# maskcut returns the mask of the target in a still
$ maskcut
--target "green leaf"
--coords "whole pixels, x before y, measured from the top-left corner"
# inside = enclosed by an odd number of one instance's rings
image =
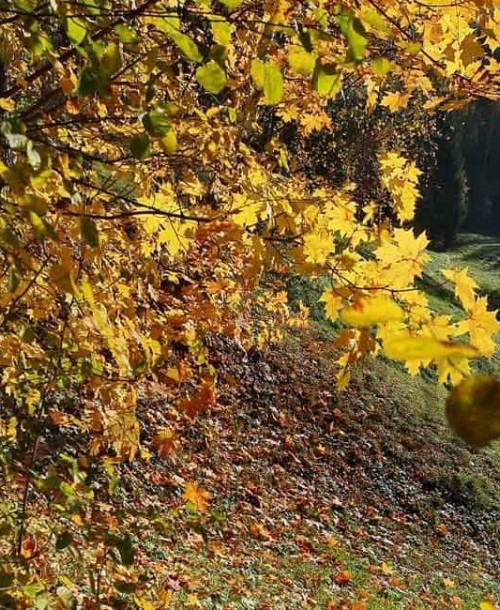
[[[281,102],[283,95],[283,76],[281,70],[278,65],[271,61],[264,64],[264,88],[265,103],[268,105],[275,105]]]
[[[83,43],[87,35],[87,28],[85,23],[82,19],[71,17],[66,18],[66,29],[67,35],[70,41],[77,46]]]
[[[24,343],[31,344],[34,340],[36,336],[34,331],[32,327],[29,325],[25,325],[22,330],[20,334],[20,338]]]
[[[24,593],[30,597],[34,597],[43,592],[45,588],[43,583],[38,582],[37,582],[25,585],[22,589]]]
[[[96,223],[90,218],[83,216],[80,220],[80,229],[82,238],[85,243],[91,247],[96,248],[100,245],[99,235]]]
[[[117,536],[111,536],[107,537],[106,542],[118,550],[120,557],[121,563],[126,566],[130,566],[133,565],[135,555],[131,539],[129,535],[124,536],[126,537],[121,538]]]
[[[227,83],[226,75],[223,69],[214,61],[210,61],[196,70],[196,78],[199,84],[206,90],[211,93],[216,94],[220,93],[225,87]]]
[[[411,55],[414,56],[418,54],[422,49],[422,44],[419,42],[409,42],[411,43],[406,43],[401,46]]]
[[[363,20],[380,34],[382,34],[385,36],[389,35],[391,30],[389,24],[379,11],[374,8],[369,8],[363,12]]]
[[[368,42],[364,26],[359,19],[355,17],[352,11],[348,10],[342,10],[340,14],[337,18],[341,31],[347,40],[352,58],[356,61],[360,61],[365,58]]]
[[[315,17],[320,26],[324,29],[328,29],[329,21],[328,19],[329,17],[328,11],[324,9],[317,9],[315,12]]]
[[[500,437],[500,381],[491,376],[477,375],[469,378],[453,389],[446,401],[446,415],[453,430],[470,445],[481,447]]]
[[[115,28],[115,31],[119,38],[122,43],[127,44],[132,44],[136,43],[137,39],[137,34],[133,29],[126,25],[122,24],[118,24]]]
[[[29,50],[30,50],[35,58],[42,56],[45,52],[53,50],[53,46],[52,42],[49,37],[46,33],[39,30],[30,32],[26,32],[23,38],[23,45]]]
[[[168,115],[160,110],[153,110],[143,115],[142,120],[144,127],[149,134],[154,137],[162,137],[166,135],[171,128],[171,124]]]
[[[226,47],[230,45],[231,41],[231,26],[224,18],[216,16],[211,17],[211,25],[213,38],[216,43],[222,46]]]
[[[386,76],[390,72],[391,72],[394,66],[391,61],[384,57],[378,57],[373,60],[372,63],[373,70],[377,75],[382,76]]]
[[[30,139],[26,145],[26,151],[28,162],[35,171],[39,170],[42,164],[42,160],[40,155],[34,147],[33,143]]]
[[[83,96],[90,95],[98,91],[99,87],[99,78],[97,74],[91,66],[85,66],[81,71],[77,91],[79,96]]]
[[[122,60],[120,50],[117,44],[113,43],[107,44],[107,46],[101,58],[100,65],[101,72],[106,76],[110,76],[114,74],[119,71],[122,65]]]
[[[10,228],[10,227],[6,226],[0,230],[0,243],[13,248],[16,249],[19,247],[19,239],[16,233]]]
[[[254,59],[251,63],[251,68],[250,73],[253,81],[257,89],[261,90],[264,88],[265,72],[264,67],[265,69],[265,64],[262,60],[258,59]]]
[[[133,156],[138,159],[145,159],[150,153],[150,140],[147,134],[143,134],[134,137],[130,142],[130,149]]]
[[[38,595],[37,595],[34,601],[34,606],[35,610],[48,610],[49,606],[53,600],[52,596],[47,592],[44,592]]]
[[[29,218],[30,222],[34,229],[36,237],[38,241],[43,241],[47,233],[47,227],[43,220],[35,211],[29,210]]]
[[[202,61],[203,58],[196,43],[188,36],[180,32],[176,31],[171,31],[170,36],[186,59],[190,61],[198,63]]]
[[[1,572],[0,570],[0,590],[3,589],[7,589],[13,584],[14,580],[14,576],[12,573],[8,572],[2,570]]]
[[[315,68],[316,60],[316,54],[312,52],[309,52],[300,45],[291,45],[289,48],[289,53],[288,60],[291,69],[298,74],[303,75],[308,75],[312,74]]]
[[[177,149],[177,137],[175,132],[172,128],[160,141],[160,145],[163,150],[168,154],[173,154]]]
[[[340,92],[342,85],[342,74],[337,71],[335,66],[331,65],[323,65],[318,58],[313,76],[313,88],[321,94],[327,97],[335,97]]]
[[[25,150],[28,142],[28,138],[24,135],[19,133],[9,133],[5,135],[5,136],[10,148],[13,150],[21,151]]]
[[[221,0],[221,4],[225,5],[227,7],[232,10],[236,9],[240,7],[243,1],[244,0]]]
[[[10,293],[14,293],[19,285],[20,281],[20,278],[16,268],[14,265],[11,265],[9,269],[7,284],[7,288]]]

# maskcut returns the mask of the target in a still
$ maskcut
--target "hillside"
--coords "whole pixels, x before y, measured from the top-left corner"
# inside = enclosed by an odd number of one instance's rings
[[[52,577],[65,567],[55,594],[66,601],[63,607],[108,608],[286,609],[479,608],[481,602],[500,603],[500,448],[498,444],[481,451],[471,450],[451,433],[442,415],[445,390],[426,377],[409,377],[400,366],[382,359],[366,361],[344,393],[335,391],[335,330],[319,319],[308,328],[290,330],[280,344],[247,353],[230,340],[214,339],[210,347],[212,363],[218,368],[219,384],[218,405],[192,423],[161,397],[141,400],[138,414],[142,427],[142,457],[116,471],[122,481],[111,502],[104,491],[107,481],[98,473],[87,481],[97,500],[88,519],[101,524],[105,546],[81,533],[80,522],[67,520],[68,533],[58,534],[58,565],[51,563]],[[453,312],[452,295],[437,286],[436,268],[467,262],[488,292],[496,287],[496,259],[491,257],[491,272],[482,257],[485,248],[497,248],[495,241],[484,239],[480,248],[472,237],[465,237],[456,252],[436,255],[425,279],[436,308]],[[162,457],[152,440],[159,429],[169,429],[175,435],[165,441]],[[31,581],[35,607],[43,607],[49,593]],[[43,549],[35,549],[29,558],[34,568],[44,565]],[[50,524],[54,515],[41,504],[38,516]],[[76,437],[68,435],[64,452],[73,454]],[[497,371],[497,360],[479,364],[481,370]],[[0,591],[0,608],[16,608]],[[199,485],[186,495],[187,483]]]
[[[149,494],[161,509],[181,492],[183,480],[194,479],[214,496],[208,516],[192,515],[179,530],[177,525],[151,535],[150,544],[163,547],[175,574],[184,575],[171,596],[175,608],[189,607],[190,601],[206,608],[478,608],[481,600],[500,601],[500,506],[500,453],[498,445],[482,451],[470,450],[448,430],[443,414],[444,389],[423,377],[411,378],[396,364],[377,359],[364,364],[345,393],[338,395],[334,388],[335,332],[321,322],[306,330],[295,330],[279,345],[262,353],[243,354],[236,346],[220,342],[213,345],[213,357],[225,386],[216,409],[188,430],[183,447],[172,462],[151,461]],[[455,252],[434,254],[426,281],[436,309],[453,313],[453,295],[443,290],[436,294],[437,268],[468,264],[484,291],[496,298],[499,242],[477,236],[463,236]],[[166,416],[148,406],[143,417],[153,429]],[[479,365],[481,370],[497,373],[496,359]],[[143,468],[137,464],[137,475],[130,487],[136,487]]]
[[[194,592],[203,608],[474,608],[488,596],[499,598],[499,515],[497,501],[500,484],[500,463],[495,449],[473,453],[451,435],[442,420],[441,408],[426,381],[409,379],[383,362],[374,362],[358,375],[346,393],[339,397],[332,386],[334,350],[329,336],[319,331],[299,331],[268,353],[243,357],[237,348],[218,345],[215,351],[228,382],[218,409],[189,430],[184,448],[173,465],[155,459],[149,463],[147,493],[161,511],[182,488],[182,480],[194,478],[215,497],[207,517],[186,519],[182,528],[161,527],[148,541],[171,563],[172,573],[184,576],[176,585],[174,607],[188,607],[188,595]],[[137,464],[137,479],[129,472],[131,489],[143,488],[144,465]],[[143,415],[149,422],[164,415],[148,406]]]

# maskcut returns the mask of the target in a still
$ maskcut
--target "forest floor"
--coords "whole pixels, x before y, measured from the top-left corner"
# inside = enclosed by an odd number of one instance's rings
[[[226,342],[214,343],[212,356],[221,384],[217,407],[182,432],[182,446],[174,458],[136,462],[123,476],[129,502],[146,502],[153,526],[146,532],[137,533],[139,546],[158,563],[168,562],[172,608],[255,609],[343,608],[354,610],[388,608],[494,608],[500,601],[500,445],[475,452],[453,436],[442,416],[445,393],[431,378],[409,377],[400,366],[378,359],[365,364],[342,395],[334,387],[336,351],[333,330],[320,321],[308,329],[292,331],[279,346],[248,354]],[[437,286],[439,268],[467,263],[483,289],[495,299],[500,293],[500,240],[463,236],[455,252],[435,254],[425,279],[436,310],[454,313],[452,295]],[[180,498],[185,481],[193,481],[212,495],[205,513],[186,510]],[[168,423],[168,413],[149,402],[140,414],[145,431]],[[479,365],[479,370],[500,374],[499,357]]]

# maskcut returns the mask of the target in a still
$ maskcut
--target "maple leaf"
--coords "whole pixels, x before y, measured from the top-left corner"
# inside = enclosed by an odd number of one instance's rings
[[[321,302],[325,303],[325,310],[326,314],[330,320],[335,321],[338,317],[339,311],[342,307],[343,301],[342,297],[338,296],[335,292],[336,291],[328,290],[324,291],[320,299]]]
[[[426,251],[429,241],[423,232],[417,237],[415,237],[412,230],[400,229],[394,230],[394,241],[389,241],[383,244],[377,249],[375,253],[377,257],[381,262],[384,269],[383,275],[389,285],[399,288],[405,288],[409,286],[415,278],[421,276],[425,263],[430,259],[429,255]]]
[[[404,311],[394,300],[387,296],[381,295],[374,295],[369,297],[363,297],[355,302],[351,307],[342,310],[340,314],[340,319],[348,325],[361,327],[370,326],[374,324],[385,323],[391,321],[401,321],[404,317]]]
[[[179,447],[179,440],[176,434],[172,429],[166,428],[162,428],[157,431],[154,437],[153,442],[158,451],[159,457],[169,457],[175,454]]]
[[[193,397],[180,400],[179,403],[179,409],[187,415],[190,419],[194,419],[197,415],[206,411],[215,402],[216,394],[215,388],[213,380],[208,379],[204,381]]]
[[[407,93],[392,92],[385,95],[382,99],[381,104],[389,109],[393,113],[398,111],[406,107],[411,96]]]
[[[290,122],[299,120],[300,114],[300,108],[296,104],[290,103],[277,111],[277,114],[286,122]]]
[[[306,136],[310,135],[314,131],[319,131],[325,128],[331,127],[331,119],[326,113],[322,112],[321,113],[309,114],[302,115],[300,119],[300,123],[302,127],[303,131]]]
[[[492,337],[500,330],[500,324],[497,318],[497,312],[488,310],[488,298],[483,296],[476,299],[468,308],[469,318],[458,323],[457,330],[458,334],[469,333],[471,345],[475,347],[485,356],[490,356],[496,351],[496,344]]]
[[[467,309],[474,305],[476,294],[476,290],[478,287],[477,283],[469,276],[467,267],[460,269],[444,269],[441,271],[448,280],[455,284],[455,296],[460,300],[466,310]]]
[[[188,482],[182,496],[186,503],[191,504],[199,513],[207,513],[212,495],[207,491],[202,489],[192,482]]]
[[[306,260],[312,263],[319,264],[324,264],[328,258],[332,250],[333,246],[332,237],[328,232],[323,231],[321,232],[316,232],[308,233],[304,238],[304,252],[306,256]]]

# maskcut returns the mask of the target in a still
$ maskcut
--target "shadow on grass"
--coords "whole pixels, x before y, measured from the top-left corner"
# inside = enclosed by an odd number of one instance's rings
[[[500,277],[499,279],[499,289],[497,290],[491,291],[491,290],[486,293],[488,297],[488,301],[491,309],[496,309],[500,310]]]
[[[442,300],[445,301],[453,302],[454,298],[454,291],[450,285],[448,286],[437,282],[435,277],[428,273],[424,272],[421,279],[417,279],[417,287],[424,291],[429,295]]]
[[[490,268],[500,269],[500,241],[484,244],[479,244],[470,252],[464,255],[464,260],[474,260],[482,263]],[[500,284],[500,277],[499,282]]]

